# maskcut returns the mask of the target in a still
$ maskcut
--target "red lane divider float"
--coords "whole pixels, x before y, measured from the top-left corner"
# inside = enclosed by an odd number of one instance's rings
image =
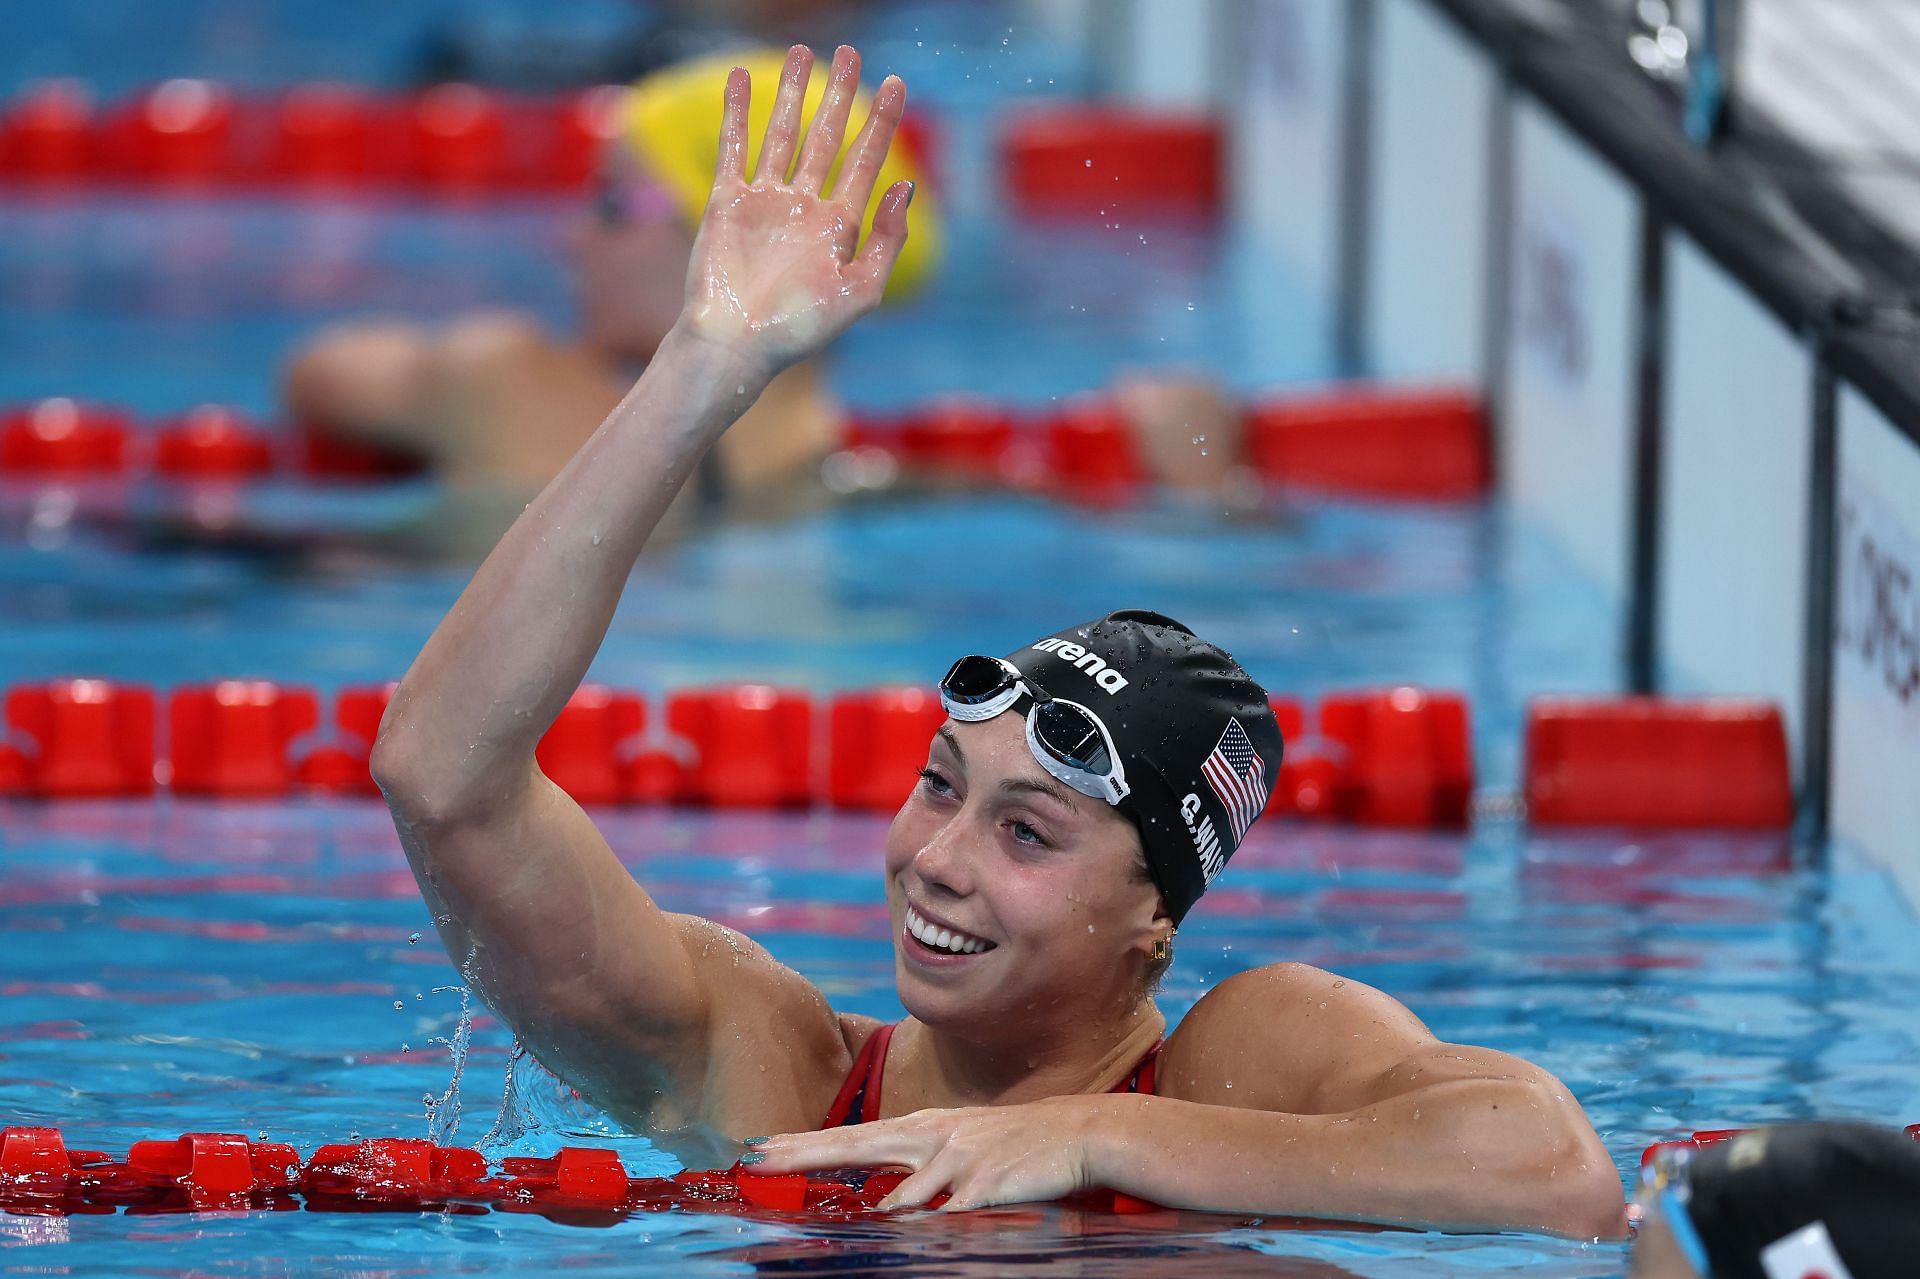
[[[1123,505],[1138,499],[1150,479],[1129,423],[1116,404],[1104,398],[1096,397],[1069,404],[1044,423],[1043,451],[1038,461],[1038,476],[1072,499],[1099,505]]]
[[[265,475],[274,468],[275,452],[273,439],[228,407],[209,404],[198,407],[162,425],[154,440],[154,471],[173,479],[237,481]]]
[[[645,708],[639,696],[598,685],[584,685],[577,689],[537,748],[536,761],[548,778],[582,804],[606,804],[624,802],[630,795],[621,757],[624,744],[640,734],[645,726]]]
[[[827,800],[836,807],[890,813],[904,802],[917,782],[917,771],[926,765],[928,744],[947,716],[937,694],[932,690],[910,686],[843,694],[834,698],[829,711]]]
[[[260,680],[226,680],[210,685],[175,689],[169,701],[170,787],[176,794],[233,797],[275,797],[290,792],[296,773],[290,750],[295,740],[313,731],[319,724],[319,702],[314,691]]]
[[[732,809],[795,807],[818,803],[855,811],[891,812],[909,795],[944,713],[934,691],[912,686],[841,692],[820,705],[802,691],[748,683],[669,693],[658,725],[639,694],[588,683],[575,691],[536,750],[536,761],[549,778],[582,804],[681,803]],[[268,799],[301,792],[354,797],[378,794],[368,770],[372,748],[394,685],[357,686],[340,689],[327,716],[314,689],[259,680],[226,680],[177,688],[161,699],[149,688],[92,678],[15,686],[4,699],[8,742],[0,742],[0,792],[49,799],[140,796],[164,785],[178,795]],[[1464,826],[1473,780],[1467,708],[1458,695],[1403,688],[1329,695],[1313,715],[1295,699],[1273,699],[1287,748],[1270,808],[1278,815],[1408,828],[1455,829]]]
[[[1791,825],[1794,809],[1784,725],[1778,707],[1766,702],[1723,698],[1684,699],[1632,698],[1539,698],[1529,708],[1525,738],[1526,798],[1529,821],[1541,826],[1616,825],[1659,827],[1776,829]]]
[[[0,1131],[0,1211],[52,1214],[110,1212],[119,1207],[137,1213],[306,1207],[310,1211],[417,1211],[428,1208],[475,1214],[491,1210],[542,1213],[558,1220],[604,1223],[633,1212],[696,1211],[727,1214],[775,1213],[841,1220],[869,1214],[905,1179],[898,1171],[760,1175],[737,1165],[725,1170],[684,1172],[670,1178],[630,1178],[614,1150],[570,1147],[544,1158],[506,1158],[494,1174],[477,1150],[434,1146],[420,1139],[385,1138],[321,1146],[303,1162],[294,1147],[231,1134],[197,1133],[135,1144],[122,1162],[100,1151],[68,1150],[59,1128],[10,1127]],[[1066,1202],[1081,1209],[1119,1213],[1160,1212],[1147,1202],[1109,1191],[1091,1191]]]
[[[1275,484],[1364,497],[1446,501],[1473,499],[1487,491],[1491,472],[1489,437],[1480,400],[1465,391],[1442,389],[1371,388],[1357,385],[1257,402],[1247,408],[1245,426],[1248,454],[1258,472]]]
[[[672,694],[667,701],[666,719],[669,732],[690,747],[692,766],[682,771],[677,798],[720,807],[762,808],[803,805],[811,801],[813,710],[807,693],[763,685],[742,685]]]
[[[130,415],[116,408],[87,404],[59,396],[9,410],[0,421],[0,472],[53,477],[115,475],[127,470],[132,432]]]
[[[1109,220],[1122,215],[1213,216],[1220,211],[1224,192],[1223,131],[1211,116],[1155,113],[1101,106],[1073,105],[1032,108],[1015,115],[1000,132],[1000,154],[1004,186],[1018,212],[1030,216]]]
[[[1274,698],[1272,702],[1287,748],[1269,810],[1309,819],[1350,822],[1367,826],[1451,830],[1467,827],[1474,780],[1469,710],[1461,695],[1402,687],[1327,695],[1313,717],[1297,700]]]
[[[44,81],[19,94],[0,122],[0,174],[32,182],[65,183],[82,179],[97,169],[98,123],[91,89],[82,81],[67,79]]]
[[[462,83],[441,84],[412,94],[384,94],[337,83],[315,82],[272,97],[238,93],[215,81],[174,78],[103,110],[96,109],[89,88],[77,81],[51,81],[28,87],[0,113],[0,180],[41,186],[105,180],[168,189],[287,187],[300,190],[385,187],[458,197],[543,190],[578,190],[594,177],[602,145],[618,133],[618,110],[625,87],[612,85],[558,95],[515,95]]]
[[[151,689],[99,680],[76,679],[9,689],[5,701],[6,727],[32,747],[30,751],[13,748],[18,758],[18,792],[49,798],[117,797],[149,794],[155,787],[155,697]]]
[[[1354,385],[1255,401],[1246,407],[1247,462],[1274,490],[1381,500],[1466,501],[1483,495],[1490,475],[1485,424],[1477,401],[1465,394]],[[142,430],[124,410],[55,398],[15,407],[0,417],[0,475],[50,484],[85,477],[155,475],[178,481],[235,483],[283,471],[329,479],[377,480],[420,473],[423,460],[328,435],[302,423],[281,431],[266,430],[231,408],[209,403]],[[856,417],[844,431],[843,448],[882,450],[898,467],[970,483],[1003,484],[1099,506],[1125,505],[1147,496],[1150,476],[1131,425],[1110,398],[1093,395],[1041,411],[1020,411],[981,399],[939,397],[897,414]]]

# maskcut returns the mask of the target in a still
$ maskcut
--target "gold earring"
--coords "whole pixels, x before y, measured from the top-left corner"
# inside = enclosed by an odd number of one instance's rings
[[[1173,955],[1173,936],[1178,934],[1176,929],[1164,937],[1157,939],[1153,945],[1150,955],[1151,961],[1157,964],[1166,964],[1171,962]]]

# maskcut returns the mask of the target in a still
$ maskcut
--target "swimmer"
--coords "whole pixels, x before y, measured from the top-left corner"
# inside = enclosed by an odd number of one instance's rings
[[[1902,1132],[1859,1124],[1809,1123],[1758,1129],[1704,1148],[1678,1147],[1661,1151],[1644,1172],[1640,1196],[1641,1222],[1630,1274],[1637,1279],[1890,1279],[1913,1274],[1920,1251],[1920,1144]]]
[[[653,358],[681,311],[690,252],[713,169],[721,84],[733,59],[709,56],[647,76],[625,95],[622,136],[606,150],[598,190],[569,230],[569,252],[580,326],[577,341],[551,332],[530,316],[502,310],[468,314],[441,325],[363,320],[324,331],[292,356],[283,375],[283,397],[290,416],[320,434],[393,451],[424,460],[448,500],[413,533],[388,540],[426,554],[484,552],[525,504],[553,478],[627,392],[637,369]],[[695,513],[724,516],[792,514],[831,500],[847,487],[823,482],[822,462],[839,449],[847,417],[828,392],[820,361],[811,353],[777,374],[708,455],[669,520],[670,530]],[[1237,506],[1248,505],[1246,473],[1238,466],[1237,416],[1217,388],[1198,378],[1135,375],[1117,388],[1116,405],[1135,428],[1144,463],[1156,479],[1176,489],[1229,492]],[[917,182],[915,235],[895,266],[885,297],[898,301],[923,289],[939,259],[940,224],[915,162],[897,149],[886,160],[877,191],[903,180]],[[780,73],[781,55],[767,51],[740,59],[754,77],[768,84]],[[764,106],[751,124],[756,138],[768,122]]]
[[[739,932],[655,905],[582,810],[538,771],[534,748],[594,659],[641,547],[701,458],[772,381],[876,306],[907,235],[911,184],[887,186],[862,247],[858,220],[900,117],[905,87],[893,76],[879,87],[834,195],[820,190],[849,118],[860,61],[841,47],[791,183],[785,179],[813,57],[797,46],[785,62],[758,171],[746,164],[750,75],[730,73],[719,159],[680,314],[630,392],[499,542],[395,691],[372,760],[414,872],[449,953],[525,1045],[585,1098],[689,1160],[731,1157],[745,1141],[761,1171],[890,1164],[912,1171],[887,1204],[907,1209],[949,1192],[951,1209],[1054,1197],[1101,1185],[1174,1207],[1607,1237],[1624,1231],[1623,1191],[1606,1152],[1566,1087],[1537,1067],[1489,1049],[1443,1043],[1389,995],[1298,963],[1247,970],[1215,986],[1171,1032],[1152,998],[1181,921],[1238,848],[1273,788],[1283,744],[1264,692],[1226,653],[1155,612],[1123,611],[1038,639],[1007,657],[963,655],[940,683],[948,717],[884,842],[885,885],[904,1020],[892,1026],[835,1010],[815,985]]]

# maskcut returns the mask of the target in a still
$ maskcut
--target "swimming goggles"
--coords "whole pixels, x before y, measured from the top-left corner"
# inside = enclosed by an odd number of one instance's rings
[[[1052,698],[1032,687],[1017,667],[1005,659],[972,654],[958,659],[939,684],[943,707],[952,718],[968,722],[986,721],[1002,713],[1024,696],[1031,701],[1026,718],[1026,740],[1036,760],[1051,775],[1080,793],[1116,806],[1130,794],[1118,752],[1104,723],[1086,706],[1069,700]]]

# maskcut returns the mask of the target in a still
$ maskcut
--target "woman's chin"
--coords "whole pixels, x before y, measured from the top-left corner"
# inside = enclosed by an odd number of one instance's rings
[[[928,980],[927,975],[918,971],[903,957],[896,957],[896,990],[902,1005],[912,1017],[923,1025],[936,1028],[950,1028],[976,1023],[990,1012],[982,1006],[978,992],[956,989],[953,983]]]

